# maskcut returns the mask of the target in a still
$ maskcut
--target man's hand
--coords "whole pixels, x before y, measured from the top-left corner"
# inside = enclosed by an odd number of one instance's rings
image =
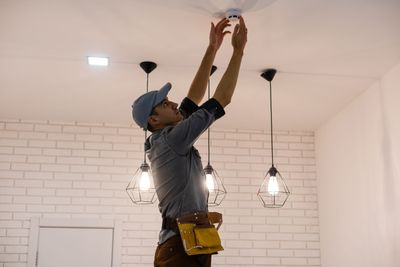
[[[187,97],[191,100],[198,105],[202,100],[206,91],[212,65],[214,61],[216,54],[222,43],[225,35],[231,32],[225,29],[230,26],[228,18],[222,18],[215,26],[212,22],[209,37],[209,45],[203,58],[201,62],[198,70],[193,80],[188,93]]]
[[[225,18],[223,18],[218,22],[216,26],[214,26],[214,23],[211,23],[211,26],[209,38],[209,43],[210,47],[214,49],[214,51],[217,51],[220,47],[223,41],[224,36],[229,33],[232,33],[229,31],[225,31],[226,27],[230,27],[229,20]]]
[[[246,44],[247,40],[247,30],[246,26],[242,17],[240,17],[239,24],[236,25],[234,31],[232,35],[232,39],[233,53],[230,61],[227,68],[220,81],[213,96],[223,107],[225,107],[230,103],[236,86],[243,54],[244,48]]]
[[[234,31],[232,37],[232,45],[234,49],[235,50],[239,52],[243,52],[245,46],[247,41],[247,30],[243,17],[241,16],[239,20],[239,23],[235,26]]]

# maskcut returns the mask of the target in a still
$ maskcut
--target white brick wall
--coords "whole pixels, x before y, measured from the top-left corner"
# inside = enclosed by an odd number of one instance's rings
[[[161,220],[156,205],[145,207],[134,206],[125,192],[125,188],[132,175],[140,165],[143,157],[143,132],[135,126],[41,121],[0,120],[0,267],[26,266],[29,236],[30,218],[36,216],[58,218],[91,218],[123,220],[122,267],[151,266]],[[255,194],[271,162],[269,132],[212,129],[211,161],[227,188],[228,194],[221,206],[214,210],[224,213],[224,223],[221,230],[225,251],[213,257],[214,266],[320,266],[319,237],[314,146],[314,134],[310,132],[277,132],[274,137],[276,165],[286,180],[292,193],[283,209],[264,209]],[[202,155],[204,163],[207,159],[207,145],[205,135],[196,144]]]

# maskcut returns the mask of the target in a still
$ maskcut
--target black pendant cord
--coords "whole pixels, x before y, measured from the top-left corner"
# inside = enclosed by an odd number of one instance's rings
[[[147,73],[147,77],[146,86],[146,93],[148,93],[149,81],[149,73]]]
[[[272,88],[271,81],[269,81],[270,89],[270,118],[271,138],[271,147],[272,163],[272,167],[274,167],[274,157],[273,140],[273,132],[272,113]]]
[[[146,162],[146,146],[147,134],[147,130],[145,130],[144,146],[144,164],[148,164]],[[146,93],[148,93],[149,79],[149,73],[147,73],[146,89]]]
[[[210,165],[210,126],[208,129],[208,165]],[[210,79],[208,79],[208,99],[210,99]]]

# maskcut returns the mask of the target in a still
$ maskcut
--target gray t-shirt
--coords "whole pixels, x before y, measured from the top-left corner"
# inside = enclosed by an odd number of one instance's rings
[[[217,119],[223,116],[225,113],[222,106],[214,99],[209,100],[199,107],[193,102],[189,98],[185,98],[181,103],[180,110],[185,119],[175,126],[168,126],[159,131],[153,133],[146,141],[146,152],[151,163],[152,172],[159,202],[159,209],[163,217],[176,218],[180,216],[198,211],[208,211],[207,205],[208,191],[205,185],[205,177],[201,160],[198,150],[193,146],[195,142],[204,131]],[[159,236],[159,245],[178,233],[168,229],[161,229]]]

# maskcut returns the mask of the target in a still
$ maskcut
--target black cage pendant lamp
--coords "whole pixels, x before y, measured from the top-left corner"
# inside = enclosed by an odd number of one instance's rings
[[[257,195],[263,204],[264,207],[269,208],[276,208],[283,207],[290,194],[290,192],[283,178],[277,169],[274,165],[273,135],[272,110],[272,87],[271,83],[276,73],[276,69],[268,69],[260,75],[269,82],[270,100],[270,121],[271,147],[272,165],[265,176],[263,182],[260,187],[258,191]]]
[[[153,179],[151,170],[149,165],[146,161],[146,153],[144,148],[144,153],[143,162],[134,175],[127,187],[126,190],[133,203],[138,205],[142,205],[153,204],[156,200],[156,192]],[[147,75],[146,92],[148,92],[149,78],[149,74],[157,67],[156,63],[148,61],[140,62],[140,67],[144,70]],[[147,130],[145,130],[144,140],[146,141],[147,137]]]
[[[208,206],[219,206],[225,197],[227,192],[220,178],[215,169],[211,166],[210,159],[210,128],[208,128],[208,163],[204,170],[206,181],[206,186],[209,192],[208,199]],[[208,83],[208,99],[210,99],[210,77]],[[210,76],[216,71],[217,67],[213,65],[210,74]]]

